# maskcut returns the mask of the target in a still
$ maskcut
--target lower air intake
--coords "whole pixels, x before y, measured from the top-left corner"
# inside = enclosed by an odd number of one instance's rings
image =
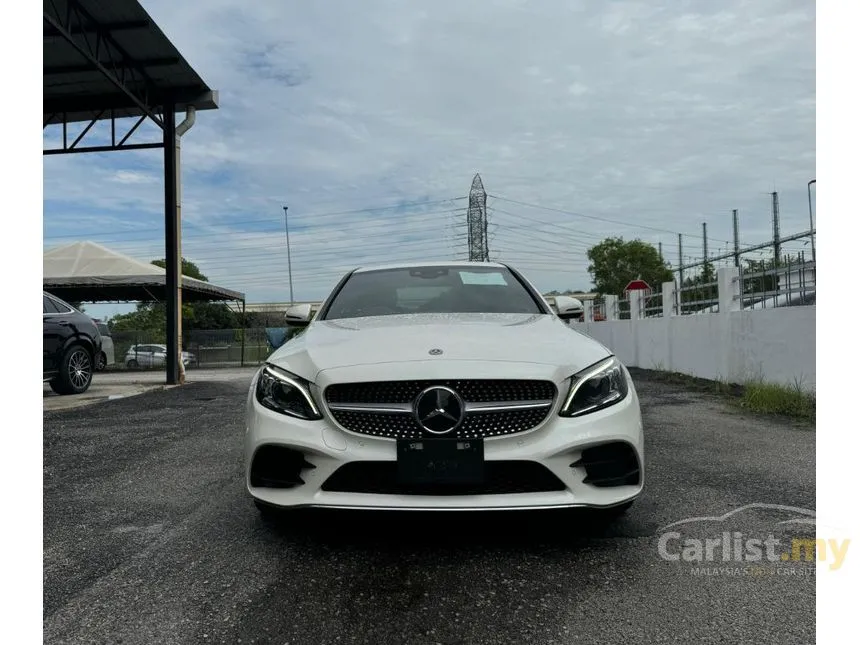
[[[397,463],[392,461],[360,461],[344,464],[326,480],[322,487],[324,491],[355,493],[417,495],[482,495],[549,492],[565,490],[565,485],[550,471],[540,464],[527,461],[487,461],[484,465],[485,479],[481,484],[458,485],[451,484],[439,485],[404,485],[398,482]]]
[[[253,458],[251,469],[250,480],[252,487],[273,488],[291,488],[305,484],[301,476],[303,471],[316,467],[307,461],[303,453],[294,449],[283,446],[267,445],[259,448]]]
[[[589,448],[583,450],[580,459],[571,464],[571,468],[580,468],[584,470],[585,476],[583,483],[603,488],[631,485],[638,485],[640,481],[640,466],[635,452],[629,444],[622,442],[613,442]]]

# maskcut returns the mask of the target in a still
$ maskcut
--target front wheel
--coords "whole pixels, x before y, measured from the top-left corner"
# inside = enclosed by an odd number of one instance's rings
[[[93,371],[93,362],[89,351],[80,345],[73,345],[65,351],[60,364],[59,374],[50,384],[54,392],[61,395],[80,394],[88,390],[92,381]]]
[[[127,361],[127,367],[130,369],[136,369],[140,366],[139,365],[138,361],[137,361],[133,359]]]

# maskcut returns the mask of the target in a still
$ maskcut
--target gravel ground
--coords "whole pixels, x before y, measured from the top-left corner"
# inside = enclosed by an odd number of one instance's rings
[[[226,380],[203,380],[175,388],[44,415],[44,639],[46,643],[374,643],[716,643],[812,643],[815,638],[815,574],[810,564],[792,562],[766,565],[744,576],[744,562],[666,562],[657,549],[663,526],[686,518],[721,515],[751,503],[815,509],[815,428],[743,414],[717,398],[637,377],[647,431],[647,481],[645,494],[623,518],[606,527],[586,513],[532,513],[525,515],[414,515],[305,512],[276,523],[263,522],[242,487],[241,458],[242,416],[248,373]],[[773,534],[785,541],[804,527],[777,523],[794,517],[789,510],[748,507],[723,522],[698,522],[675,528],[687,538],[718,536],[726,530],[761,539]],[[708,576],[691,572],[697,566],[708,567]]]

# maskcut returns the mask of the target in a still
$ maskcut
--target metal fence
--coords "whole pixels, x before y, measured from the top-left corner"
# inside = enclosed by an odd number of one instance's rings
[[[630,320],[630,297],[625,298],[620,298],[615,301],[615,318],[618,320]]]
[[[647,318],[662,317],[663,313],[663,298],[662,293],[650,293],[648,294],[643,294],[641,301],[641,317]]]
[[[717,281],[705,282],[688,285],[675,289],[675,298],[674,309],[676,314],[683,315],[693,314],[705,312],[719,312],[718,286]]]
[[[791,306],[815,305],[815,263],[801,260],[793,260],[789,258],[777,266],[755,271],[740,269],[738,281],[740,293],[735,297],[742,300],[742,309],[758,309]]]
[[[201,330],[188,331],[183,335],[182,346],[187,368],[208,367],[235,367],[261,365],[276,348],[273,339],[279,336],[292,337],[299,329],[286,331],[277,329],[253,328],[249,329]],[[116,370],[129,369],[135,370],[164,369],[164,357],[166,346],[163,332],[135,331],[122,331],[112,330],[110,337],[113,343],[113,362],[108,364],[108,369]]]

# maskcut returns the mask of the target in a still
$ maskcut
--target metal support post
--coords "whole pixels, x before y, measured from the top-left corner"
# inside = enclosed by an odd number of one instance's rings
[[[738,209],[732,210],[733,226],[734,258],[734,267],[740,267],[740,254],[739,231]]]
[[[181,318],[181,261],[180,242],[181,238],[178,185],[178,154],[176,140],[175,106],[172,102],[164,105],[163,121],[165,210],[165,245],[166,275],[165,294],[166,316],[166,344],[167,348],[166,367],[166,381],[168,385],[180,384]]]
[[[288,206],[283,206],[285,221],[286,245],[287,248],[288,275],[290,295],[290,305],[294,304],[293,286],[291,264],[291,257],[290,242],[288,220]]]
[[[781,252],[780,218],[779,211],[779,201],[777,192],[772,192],[772,215],[773,235],[774,269],[778,266],[780,260]]]
[[[815,178],[808,183],[809,218],[810,222],[810,239],[813,265],[815,262],[816,256],[815,245],[815,229],[813,219],[813,214],[811,190],[812,184],[816,183]]]

